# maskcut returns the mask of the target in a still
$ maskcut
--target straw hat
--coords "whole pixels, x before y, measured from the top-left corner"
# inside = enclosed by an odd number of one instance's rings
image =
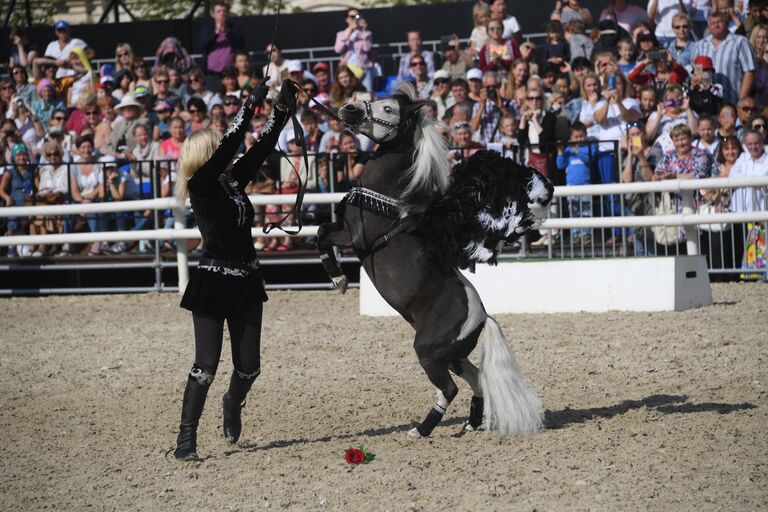
[[[138,102],[132,94],[125,94],[118,105],[113,108],[119,112],[122,108],[131,106],[136,107],[140,110],[144,108],[142,104]]]

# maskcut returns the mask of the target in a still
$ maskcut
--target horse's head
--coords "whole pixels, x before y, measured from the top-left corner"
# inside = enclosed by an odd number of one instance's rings
[[[540,173],[532,168],[528,167],[530,174],[527,178],[526,191],[528,198],[528,207],[535,216],[541,219],[546,218],[548,207],[553,197],[554,191],[554,187],[550,181]]]
[[[364,101],[350,102],[342,106],[338,113],[344,124],[365,135],[377,143],[389,142],[393,140],[400,134],[406,131],[416,116],[417,111],[426,103],[415,100],[415,91],[410,84],[403,84],[398,89],[396,93],[389,97],[374,102]]]

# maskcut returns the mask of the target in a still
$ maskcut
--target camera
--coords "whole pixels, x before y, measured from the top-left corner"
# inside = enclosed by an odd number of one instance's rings
[[[496,100],[497,96],[497,91],[495,87],[487,87],[486,90],[488,98],[492,100]]]
[[[662,60],[666,60],[667,59],[667,55],[665,51],[661,50],[657,51],[652,51],[648,52],[648,59],[652,61]]]

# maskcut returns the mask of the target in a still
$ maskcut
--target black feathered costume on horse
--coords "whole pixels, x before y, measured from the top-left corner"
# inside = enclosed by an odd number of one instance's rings
[[[518,238],[536,225],[552,198],[553,187],[540,173],[489,152],[480,152],[465,161],[451,174],[448,149],[433,120],[426,117],[411,85],[403,83],[392,97],[374,102],[352,102],[340,108],[339,115],[345,124],[380,144],[360,176],[360,186],[352,189],[338,209],[338,223],[321,225],[318,244],[324,266],[335,284],[343,291],[347,282],[333,254],[333,246],[352,247],[381,296],[415,329],[414,349],[427,376],[437,390],[437,401],[424,420],[408,433],[415,437],[429,436],[459,391],[450,373],[467,380],[473,391],[469,418],[463,429],[474,430],[482,424],[501,435],[533,433],[542,428],[542,405],[520,375],[514,356],[496,322],[488,316],[475,289],[459,270],[475,262],[494,262],[501,243]],[[484,346],[479,369],[467,359],[480,341]]]

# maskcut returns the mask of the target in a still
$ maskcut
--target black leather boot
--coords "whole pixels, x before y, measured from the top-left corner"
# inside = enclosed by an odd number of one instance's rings
[[[229,391],[223,396],[223,431],[225,439],[232,444],[236,443],[239,439],[241,432],[241,412],[242,408],[245,404],[245,398],[258,374],[248,378],[241,378],[236,370],[231,377]]]
[[[184,393],[180,429],[177,439],[177,447],[174,452],[175,459],[185,461],[190,461],[199,460],[196,450],[196,439],[197,429],[204,406],[210,384],[206,385],[191,377],[187,381]]]

